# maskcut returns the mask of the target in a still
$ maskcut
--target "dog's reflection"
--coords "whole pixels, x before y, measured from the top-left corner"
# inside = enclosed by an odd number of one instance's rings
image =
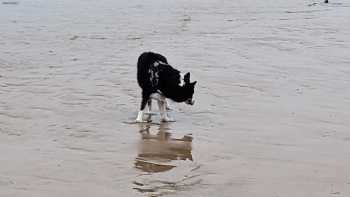
[[[167,132],[169,129],[168,124],[164,123],[159,126],[154,125],[144,124],[140,124],[140,130],[141,138],[139,144],[138,155],[135,160],[135,167],[145,172],[162,172],[170,170],[176,166],[171,164],[171,161],[178,160],[193,160],[192,155],[192,137],[186,135],[181,138],[175,138],[171,137],[171,133]],[[155,131],[152,130],[155,127],[159,129]]]

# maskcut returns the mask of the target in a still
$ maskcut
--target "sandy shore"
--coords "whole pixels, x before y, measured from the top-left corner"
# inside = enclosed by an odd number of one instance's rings
[[[117,1],[64,0],[56,1],[31,0],[0,1],[0,197],[65,196],[69,197],[164,196],[313,197],[345,197],[350,196],[350,23],[350,3],[343,1],[332,1],[326,5],[315,1],[201,0],[187,1],[183,0]],[[140,100],[140,91],[136,83],[136,63],[139,53],[150,50],[164,54],[172,65],[185,72],[189,71],[198,83],[195,94],[196,105],[175,104],[171,114],[178,122],[160,125],[156,116],[153,124],[129,124],[136,116]]]

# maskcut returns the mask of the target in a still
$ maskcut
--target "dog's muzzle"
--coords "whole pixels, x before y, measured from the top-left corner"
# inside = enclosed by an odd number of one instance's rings
[[[195,101],[196,100],[189,99],[184,102],[189,105],[194,105]]]

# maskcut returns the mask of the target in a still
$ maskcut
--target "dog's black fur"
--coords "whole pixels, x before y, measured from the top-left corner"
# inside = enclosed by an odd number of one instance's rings
[[[194,93],[194,87],[197,81],[190,83],[190,73],[187,73],[184,77],[184,85],[180,86],[181,80],[180,72],[169,65],[167,59],[162,55],[157,53],[149,52],[144,52],[139,56],[137,66],[137,79],[138,83],[142,90],[142,99],[141,103],[140,110],[144,110],[146,105],[150,100],[151,94],[155,93],[159,93],[168,98],[174,101],[179,102],[185,102],[188,104],[193,104],[192,98]]]

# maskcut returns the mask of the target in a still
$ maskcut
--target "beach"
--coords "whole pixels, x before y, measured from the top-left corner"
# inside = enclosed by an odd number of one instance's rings
[[[337,0],[325,4],[321,1],[283,0],[269,1],[247,0],[166,0],[95,1],[87,0],[30,0],[0,1],[0,197],[62,197],[168,196],[273,197],[346,197],[350,195],[350,10],[350,2]],[[134,124],[141,101],[141,91],[136,82],[136,65],[138,56],[145,51],[154,51],[167,57],[169,64],[183,72],[191,72],[191,81],[198,81],[194,91],[195,105],[170,102],[172,109],[169,113],[177,122],[161,123],[158,115],[154,115],[152,123]]]

